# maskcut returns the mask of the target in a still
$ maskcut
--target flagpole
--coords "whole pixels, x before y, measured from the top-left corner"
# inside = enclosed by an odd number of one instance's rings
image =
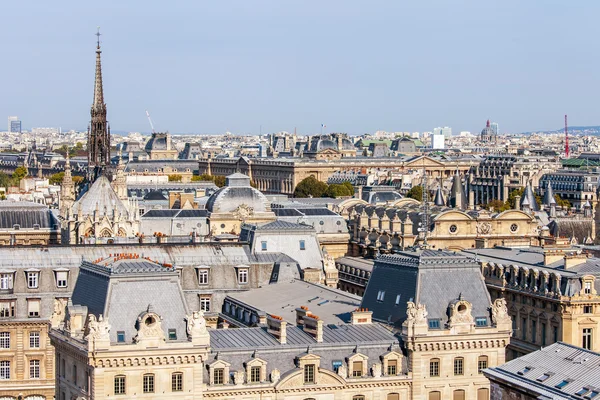
[[[320,133],[322,137],[323,134],[323,124],[321,124],[321,130]]]

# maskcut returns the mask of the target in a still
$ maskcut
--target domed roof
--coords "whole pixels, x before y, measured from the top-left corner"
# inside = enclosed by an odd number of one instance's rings
[[[342,139],[342,149],[345,150],[354,150],[356,149],[353,143],[348,139]]]
[[[148,152],[154,150],[167,150],[167,133],[153,133],[151,138],[148,141],[145,146],[145,150]]]
[[[250,185],[250,178],[244,174],[238,173],[226,177],[226,185],[211,195],[206,203],[206,209],[211,213],[234,212],[239,206],[243,205],[253,210],[253,212],[263,212],[270,211],[270,204],[267,198],[261,192]]]
[[[167,198],[163,195],[161,191],[157,190],[153,190],[149,192],[142,198],[145,200],[167,200]]]
[[[330,149],[337,150],[337,146],[335,142],[329,139],[319,139],[311,142],[310,152],[318,152],[326,149]]]

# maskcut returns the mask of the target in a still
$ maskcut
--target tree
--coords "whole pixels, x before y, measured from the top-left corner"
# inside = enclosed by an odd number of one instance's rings
[[[20,166],[21,167],[17,167],[13,173],[12,177],[14,185],[19,185],[20,181],[26,176],[27,176],[28,172],[27,168]]]
[[[501,201],[502,200],[494,199],[496,200],[492,200],[489,202],[484,206],[487,210],[491,211],[492,209],[495,211],[501,212],[507,210],[507,206],[506,203]]]
[[[509,193],[509,196],[505,204],[506,209],[515,209],[516,207],[516,196],[520,196],[521,200],[522,200],[525,189],[523,186],[522,188],[516,189]],[[540,196],[536,194],[534,194],[535,199],[538,206],[538,207],[542,204],[542,200]]]
[[[416,185],[418,186],[414,186],[407,192],[406,197],[414,199],[420,201],[422,201],[423,191],[423,189],[421,185]]]
[[[171,182],[181,182],[182,180],[182,175],[178,174],[172,174],[168,176],[168,181]]]
[[[554,197],[556,202],[558,206],[565,208],[569,208],[571,207],[571,203],[566,199],[562,199],[558,194],[555,194]]]
[[[11,177],[5,173],[0,172],[0,187],[6,187],[4,188],[11,186]]]
[[[64,176],[64,172],[60,172],[53,174],[49,179],[49,183],[53,185],[58,185],[62,183]]]
[[[224,176],[218,176],[206,174],[202,174],[202,175],[192,177],[192,181],[211,181],[218,187],[222,187],[224,186],[226,181],[226,177]]]
[[[203,181],[202,176],[194,175],[193,175],[191,179],[192,182]]]
[[[224,176],[213,176],[213,181],[216,186],[220,188],[221,187],[225,186],[226,181],[226,177]]]
[[[327,184],[318,180],[313,176],[309,176],[301,181],[296,187],[294,191],[294,196],[299,198],[316,197],[322,197],[326,192],[328,188]]]
[[[76,176],[72,176],[73,183],[77,186],[81,185],[84,181],[84,177],[75,175]]]
[[[329,185],[326,191],[325,196],[333,198],[351,196],[354,194],[354,190],[351,184],[350,184],[347,182],[340,184],[333,184]],[[348,183],[349,186],[345,184]]]

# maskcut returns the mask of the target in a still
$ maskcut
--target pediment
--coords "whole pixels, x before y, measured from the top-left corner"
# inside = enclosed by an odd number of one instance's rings
[[[369,358],[365,355],[361,353],[357,353],[350,356],[348,357],[348,361],[349,363],[353,361],[364,361],[368,359]]]
[[[277,391],[281,390],[303,388],[304,386],[304,375],[302,369],[295,369],[283,375],[275,387]],[[337,387],[343,387],[347,384],[344,378],[331,371],[325,369],[319,368],[317,374],[317,379],[318,385],[323,385]]]
[[[589,317],[586,318],[582,320],[578,321],[578,325],[597,325],[597,321]]]
[[[222,368],[229,367],[231,364],[223,360],[215,360],[213,363],[209,364],[209,367],[212,368]]]
[[[320,356],[313,354],[303,354],[305,355],[298,356],[298,360],[303,361],[309,362],[312,361],[316,361],[320,360]]]
[[[426,168],[429,167],[445,167],[445,164],[442,163],[429,157],[423,156],[416,158],[405,164],[405,167],[417,167],[421,169],[424,167]]]
[[[266,364],[266,361],[260,358],[254,358],[245,362],[245,364],[247,367],[256,366],[261,366]]]
[[[395,351],[388,351],[381,356],[382,359],[401,359],[403,356],[403,354],[399,352]]]
[[[322,155],[339,155],[340,153],[339,151],[329,148],[328,149],[324,149],[317,152],[317,154]]]

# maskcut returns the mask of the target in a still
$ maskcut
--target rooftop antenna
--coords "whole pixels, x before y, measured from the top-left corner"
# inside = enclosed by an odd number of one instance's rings
[[[149,113],[147,109],[146,111],[145,111],[151,127],[152,132],[154,135],[155,131],[154,126]]]
[[[570,157],[569,156],[569,149],[568,132],[567,115],[565,115],[565,148],[566,158]]]

